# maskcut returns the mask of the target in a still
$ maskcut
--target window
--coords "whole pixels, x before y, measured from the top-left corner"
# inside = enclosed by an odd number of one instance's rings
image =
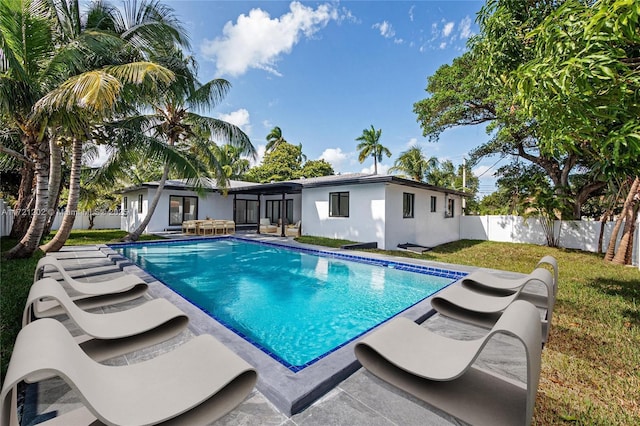
[[[139,194],[138,197],[138,213],[142,213],[143,211],[143,194]]]
[[[349,217],[349,192],[333,192],[329,194],[330,199],[329,206],[329,216],[334,217]]]
[[[258,224],[258,200],[235,199],[235,219],[236,224]]]
[[[450,198],[448,199],[447,200],[447,210],[445,216],[446,217],[450,218],[454,216],[455,206],[455,200]]]
[[[415,194],[409,193],[403,193],[403,218],[413,218],[414,216],[414,204]]]
[[[128,210],[128,197],[124,196],[126,197],[123,197],[123,213],[126,214],[127,214]]]
[[[435,196],[431,196],[430,199],[430,211],[432,212],[436,212],[437,204],[437,197]]]
[[[190,197],[174,196],[170,196],[169,219],[169,225],[174,226],[181,225],[183,221],[197,219],[198,197]]]
[[[281,200],[267,200],[265,210],[265,217],[269,218],[271,223],[278,223],[281,216]],[[293,199],[286,199],[285,210],[286,223],[289,224],[293,223]]]

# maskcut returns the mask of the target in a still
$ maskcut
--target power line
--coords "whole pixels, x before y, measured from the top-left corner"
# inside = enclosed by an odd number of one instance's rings
[[[503,159],[504,159],[504,156],[501,156],[494,164],[477,177],[479,178],[481,177],[494,167]]]

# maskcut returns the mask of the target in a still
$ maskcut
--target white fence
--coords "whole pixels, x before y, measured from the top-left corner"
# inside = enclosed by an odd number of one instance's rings
[[[100,213],[95,216],[93,229],[120,229],[121,225],[121,214],[116,211],[111,213]],[[0,236],[9,236],[13,224],[14,214],[13,210],[9,209],[3,199],[0,199]],[[89,214],[85,212],[77,212],[73,227],[73,229],[89,229]],[[58,212],[55,218],[52,226],[52,230],[59,229],[64,213]]]
[[[462,216],[460,223],[460,239],[486,240],[504,242],[527,243],[542,245],[547,245],[545,234],[538,220],[533,218],[527,219],[517,216]],[[559,245],[564,248],[575,249],[592,252],[597,252],[601,223],[597,221],[556,221],[554,231],[557,236],[559,231]],[[606,222],[603,237],[603,251],[607,248],[614,222]],[[633,258],[636,265],[638,257],[639,232],[636,232],[634,246]]]

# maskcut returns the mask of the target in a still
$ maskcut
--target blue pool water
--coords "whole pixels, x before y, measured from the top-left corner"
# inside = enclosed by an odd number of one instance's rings
[[[235,238],[217,238],[208,240],[112,245],[113,249],[125,256],[211,316],[295,371],[304,367],[357,337],[375,326],[424,299],[464,275],[455,271],[438,270],[402,264],[307,250],[295,250],[276,245],[248,241]],[[415,269],[417,273],[401,269]]]

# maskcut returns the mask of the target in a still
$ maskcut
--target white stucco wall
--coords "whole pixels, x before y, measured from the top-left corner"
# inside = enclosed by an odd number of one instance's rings
[[[459,240],[460,234],[461,197],[452,195],[447,196],[455,200],[454,206],[455,210],[453,217],[444,217],[447,206],[445,193],[400,185],[391,184],[386,186],[386,228],[385,249],[392,250],[396,249],[398,244],[405,243],[416,243],[424,246],[431,247],[448,242]],[[414,218],[403,218],[403,193],[409,193],[414,194]],[[431,213],[431,196],[436,196],[436,211]]]
[[[198,205],[198,219],[204,219],[208,217],[212,219],[227,219],[231,220],[233,216],[233,195],[224,196],[220,194],[212,192],[206,192],[199,196]],[[123,217],[121,229],[129,231],[134,230],[147,214],[150,201],[156,193],[155,187],[134,192],[130,192],[123,194],[123,204],[124,202],[124,197],[128,197],[128,215]],[[198,194],[192,191],[165,189],[162,194],[151,220],[146,228],[145,233],[149,233],[163,231],[167,229],[180,229],[180,226],[169,226],[169,203],[171,195],[180,196],[189,196],[198,197]],[[142,213],[138,213],[138,198],[139,194],[143,194]]]
[[[347,185],[329,187],[307,188],[303,189],[302,206],[302,235],[309,235],[352,240],[359,242],[377,242],[380,248],[384,247],[385,241],[385,193],[384,184],[380,183],[373,184]],[[349,192],[350,196],[349,203],[349,217],[329,217],[329,192]]]

